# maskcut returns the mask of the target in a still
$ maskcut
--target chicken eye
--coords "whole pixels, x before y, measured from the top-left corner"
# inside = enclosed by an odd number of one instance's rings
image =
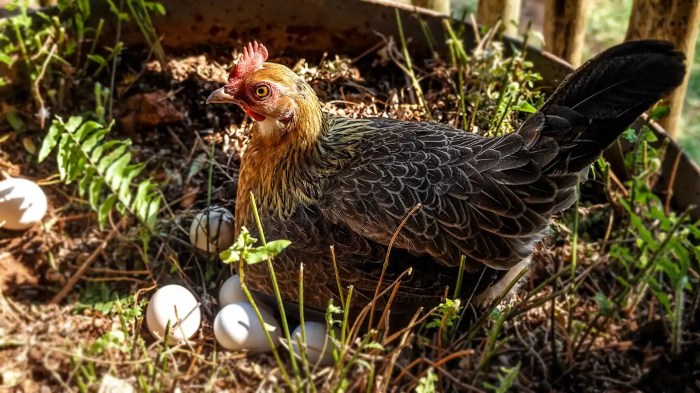
[[[270,94],[270,90],[268,86],[264,85],[259,85],[255,88],[254,92],[257,97],[262,98],[266,97]]]

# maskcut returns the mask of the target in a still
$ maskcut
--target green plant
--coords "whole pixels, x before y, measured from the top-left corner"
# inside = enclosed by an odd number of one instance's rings
[[[0,87],[8,84],[27,85],[36,105],[41,129],[51,115],[50,108],[59,113],[65,108],[66,101],[70,99],[71,90],[78,86],[71,81],[97,78],[112,63],[112,75],[116,67],[116,62],[124,47],[118,31],[114,47],[98,45],[103,39],[104,19],[100,18],[94,25],[89,23],[91,16],[91,2],[87,0],[57,0],[55,13],[47,13],[40,10],[29,11],[29,0],[14,0],[5,8],[17,14],[0,20],[0,68],[3,72],[0,78]],[[160,63],[165,66],[165,55],[150,18],[151,13],[165,14],[165,8],[158,2],[139,0],[126,0],[132,17],[141,30]],[[112,0],[108,0],[112,11],[117,18],[120,31],[122,21],[129,21],[129,15],[116,6]]]
[[[243,226],[236,241],[232,246],[220,253],[222,262],[227,263],[237,262],[241,286],[256,314],[261,325],[265,325],[263,318],[245,282],[245,274],[244,263],[253,264],[267,261],[269,271],[281,316],[284,332],[287,343],[291,343],[291,337],[275,274],[271,259],[280,253],[291,243],[287,240],[278,240],[267,243],[263,232],[254,197],[251,192],[250,198],[262,244],[261,246],[253,247],[257,243],[257,239],[251,237],[248,229]],[[285,368],[268,331],[264,328],[264,333],[283,377],[289,388],[295,391],[302,387],[301,377],[291,345],[287,348],[293,369],[296,384],[293,384]]]
[[[126,0],[130,13],[141,32],[148,45],[155,55],[162,68],[167,70],[167,63],[164,51],[162,47],[158,36],[151,20],[150,14],[154,12],[160,15],[165,15],[165,8],[159,2],[142,0]]]
[[[449,331],[456,326],[459,320],[461,307],[461,299],[447,299],[440,304],[432,316],[432,320],[426,324],[426,328],[438,328],[442,334],[444,339],[446,339]]]
[[[94,283],[89,281],[85,288],[81,291],[79,300],[73,309],[73,313],[81,313],[87,310],[94,310],[106,315],[111,315],[118,314],[122,323],[126,334],[126,326],[134,323],[136,319],[142,316],[143,301],[137,303],[133,296],[129,296],[124,299],[120,299],[119,295],[113,291],[103,282]]]
[[[629,243],[611,245],[610,255],[617,259],[624,270],[624,274],[619,274],[615,277],[632,295],[622,304],[626,307],[636,307],[645,291],[650,290],[661,304],[670,325],[672,352],[677,354],[680,350],[683,308],[685,292],[693,289],[693,284],[698,281],[691,279],[691,271],[697,263],[700,250],[697,245],[700,240],[700,223],[692,223],[688,217],[688,212],[679,215],[674,212],[665,210],[664,202],[652,191],[663,155],[662,150],[651,146],[658,139],[648,127],[643,127],[637,135],[635,149],[626,155],[625,162],[628,168],[634,175],[628,183],[630,190],[629,198],[620,198],[620,203],[630,217],[628,230],[634,241]],[[652,118],[666,113],[665,108],[652,113]]]
[[[443,23],[449,54],[452,79],[452,87],[458,99],[461,118],[461,126],[466,130],[494,136],[514,132],[517,126],[519,113],[532,114],[544,101],[544,97],[535,87],[536,83],[542,79],[540,75],[533,71],[534,64],[526,59],[528,37],[532,34],[529,29],[524,37],[522,49],[511,47],[513,54],[506,57],[504,44],[495,40],[497,27],[486,33],[471,53],[467,53],[463,43],[464,27],[456,31],[446,19]]]
[[[412,83],[412,87],[416,95],[418,103],[423,110],[428,119],[432,119],[432,114],[426,103],[424,95],[421,87],[414,71],[411,57],[408,51],[407,45],[403,30],[400,14],[397,9],[395,14],[402,51],[403,59],[406,65],[399,64],[399,65],[409,77]]]
[[[438,391],[436,386],[438,381],[437,375],[431,367],[425,376],[421,377],[417,386],[416,385],[415,393],[434,393]]]
[[[498,375],[498,384],[496,385],[486,382],[484,383],[484,387],[491,391],[495,393],[506,393],[510,391],[519,373],[520,369],[520,364],[509,368],[505,367],[501,367],[501,371]]]
[[[663,143],[656,147],[658,139],[649,127],[643,126],[638,133],[631,129],[624,134],[625,138],[634,143],[634,148],[625,155],[625,164],[632,177],[625,184],[628,191],[617,199],[627,216],[623,217],[627,223],[615,237],[621,239],[610,246],[609,255],[616,263],[613,270],[615,280],[620,284],[618,289],[609,296],[599,292],[594,296],[600,310],[579,340],[576,353],[582,346],[583,342],[591,332],[600,330],[609,320],[621,318],[621,310],[629,313],[638,307],[650,292],[659,303],[670,333],[671,350],[674,355],[680,353],[684,326],[684,307],[686,294],[698,287],[698,278],[691,273],[699,268],[700,245],[700,222],[692,222],[689,218],[689,209],[680,215],[668,209],[668,202],[663,201],[654,191],[665,148]],[[650,117],[657,118],[667,113],[667,108],[659,107],[651,112]]]
[[[130,139],[103,141],[111,129],[113,124],[104,126],[94,121],[86,121],[80,116],[73,116],[66,123],[60,118],[54,120],[43,142],[38,159],[42,163],[55,148],[60,178],[67,184],[78,181],[78,190],[81,197],[87,194],[91,208],[97,212],[99,225],[103,228],[114,206],[122,214],[130,213],[136,217],[147,227],[151,229],[155,227],[162,197],[157,191],[157,186],[151,179],[142,181],[136,185],[131,184],[144,168],[144,164],[131,164],[132,156],[128,149],[131,144]],[[106,197],[101,196],[106,190]]]
[[[73,313],[79,313],[85,310],[94,310],[106,315],[112,311],[118,299],[117,294],[111,291],[105,283],[92,283],[88,282],[81,294],[78,303],[74,306]]]
[[[56,7],[57,13],[51,15],[38,10],[29,14],[28,0],[15,0],[6,7],[18,14],[0,21],[0,61],[10,70],[9,77],[0,77],[0,86],[11,83],[28,85],[33,99],[36,103],[42,128],[46,119],[50,116],[46,100],[52,106],[62,107],[64,99],[72,86],[70,81],[84,77],[90,63],[106,63],[106,59],[99,54],[97,44],[101,37],[104,22],[101,18],[95,26],[88,26],[87,21],[91,14],[89,0],[58,0]],[[64,80],[68,83],[56,84],[56,80]]]
[[[250,232],[243,226],[235,243],[227,249],[222,251],[220,255],[222,262],[227,263],[238,262],[241,258],[248,264],[256,264],[272,258],[282,252],[291,242],[287,240],[277,240],[271,241],[260,246],[254,247],[258,240],[250,235]]]
[[[75,371],[75,382],[80,392],[89,392],[93,386],[97,384],[102,374],[97,368],[94,359],[107,352],[114,351],[114,352],[125,353],[130,350],[130,346],[127,333],[119,329],[115,329],[105,332],[86,347],[79,346],[75,354],[71,358],[71,366]]]

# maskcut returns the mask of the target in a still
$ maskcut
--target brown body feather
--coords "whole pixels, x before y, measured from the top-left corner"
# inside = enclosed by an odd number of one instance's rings
[[[438,303],[446,286],[454,286],[461,255],[467,258],[464,295],[480,292],[509,269],[529,257],[553,215],[572,204],[581,174],[640,114],[681,82],[684,72],[683,57],[668,44],[651,40],[624,44],[608,50],[569,76],[538,113],[529,118],[516,133],[496,138],[485,138],[440,124],[398,121],[390,119],[345,119],[322,114],[318,101],[308,85],[286,68],[267,63],[246,79],[246,83],[270,82],[272,86],[291,86],[272,109],[239,100],[275,124],[258,123],[242,162],[235,221],[255,232],[248,195],[252,191],[258,201],[267,239],[291,239],[292,245],[274,260],[285,302],[294,303],[297,297],[299,263],[305,263],[305,307],[322,311],[338,293],[328,247],[334,245],[343,286],[353,285],[359,295],[355,306],[362,307],[373,295],[391,237],[414,205],[421,204],[396,237],[385,284],[410,267],[414,273],[402,282],[396,301],[403,312]],[[272,294],[267,272],[262,265],[250,266],[248,285],[262,294]]]

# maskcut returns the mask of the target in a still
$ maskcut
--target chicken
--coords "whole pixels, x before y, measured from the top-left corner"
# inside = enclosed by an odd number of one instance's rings
[[[329,247],[334,245],[341,287],[354,286],[354,312],[374,299],[389,245],[391,249],[381,289],[401,277],[391,312],[412,312],[420,306],[435,306],[444,296],[446,287],[455,288],[461,257],[465,258],[462,296],[490,300],[529,263],[529,258],[553,216],[572,205],[576,198],[576,187],[590,166],[638,116],[681,83],[685,72],[683,55],[664,41],[637,41],[618,45],[595,57],[566,78],[540,110],[523,123],[515,133],[490,139],[439,123],[401,121],[384,118],[349,119],[324,113],[312,87],[287,67],[266,61],[269,53],[261,43],[248,44],[225,85],[209,95],[207,103],[234,103],[256,122],[241,164],[235,212],[236,229],[245,226],[256,234],[249,193],[256,197],[266,239],[288,239],[293,243],[273,261],[284,301],[293,306],[298,300],[299,264],[304,263],[304,309],[323,313],[332,298],[339,305],[337,281]],[[259,294],[272,295],[271,283],[265,264],[247,266],[246,283]],[[386,305],[387,294],[375,301],[376,308]]]

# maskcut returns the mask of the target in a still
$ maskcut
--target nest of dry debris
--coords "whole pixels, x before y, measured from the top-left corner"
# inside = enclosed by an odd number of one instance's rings
[[[117,135],[132,138],[134,159],[147,164],[147,174],[159,184],[168,206],[163,211],[158,239],[142,244],[138,225],[132,219],[115,217],[106,231],[99,231],[94,213],[76,197],[75,188],[57,182],[52,163],[36,166],[31,149],[40,145],[43,134],[36,122],[27,121],[25,133],[9,132],[0,145],[0,170],[36,179],[47,189],[51,209],[43,226],[18,234],[0,231],[0,371],[2,385],[24,391],[94,390],[111,384],[122,390],[128,385],[142,389],[196,391],[201,389],[240,391],[270,390],[281,381],[272,356],[225,352],[217,348],[211,326],[216,308],[216,290],[230,271],[213,257],[196,252],[186,239],[190,218],[206,205],[209,191],[212,203],[229,208],[234,205],[238,170],[251,124],[238,109],[204,105],[205,96],[224,82],[232,57],[223,50],[215,54],[190,53],[171,57],[165,72],[157,62],[140,63],[143,53],[128,54],[119,67],[114,115],[119,124]],[[614,292],[618,285],[612,274],[604,234],[593,229],[578,242],[578,264],[569,274],[572,250],[566,215],[536,253],[531,274],[508,305],[494,310],[478,331],[465,327],[455,331],[447,345],[437,330],[418,326],[408,333],[402,345],[392,342],[384,349],[361,354],[371,367],[354,366],[345,377],[347,391],[364,390],[372,382],[386,391],[406,391],[433,377],[450,391],[486,390],[485,382],[498,386],[517,367],[511,386],[517,391],[622,391],[683,385],[698,379],[698,318],[690,319],[684,353],[671,359],[665,331],[653,299],[645,298],[649,303],[590,331],[579,321],[589,321],[601,310],[593,295]],[[358,60],[330,55],[316,62],[288,58],[271,59],[291,66],[311,83],[328,112],[351,117],[381,116],[410,120],[428,119],[402,66],[402,52],[392,42]],[[490,45],[470,67],[457,68],[439,57],[418,63],[416,73],[434,120],[475,132],[488,129],[498,111],[498,97],[508,60],[499,45]],[[140,322],[145,299],[156,286],[177,281],[191,288],[203,305],[204,324],[191,344],[164,349],[163,344],[150,336]],[[603,185],[594,182],[583,188],[584,201],[578,211],[581,225],[607,225],[610,212],[621,208],[610,203]],[[60,306],[51,304],[52,296],[69,283],[70,277],[91,257],[94,261]],[[314,373],[315,382],[322,391],[338,384],[339,372],[331,367]],[[34,120],[32,104],[19,95],[2,105]],[[505,118],[503,132],[512,131],[527,114],[514,112]],[[94,104],[76,91],[72,108],[90,109]],[[534,103],[541,95],[534,87],[517,99]],[[533,73],[522,58],[516,67],[526,76]],[[457,83],[459,73],[464,72],[466,91],[461,93]],[[460,93],[467,99],[466,116],[460,115]],[[212,186],[208,188],[208,170],[212,169]],[[472,118],[477,100],[482,103]],[[564,290],[575,282],[574,292]],[[578,341],[585,331],[589,338]]]

